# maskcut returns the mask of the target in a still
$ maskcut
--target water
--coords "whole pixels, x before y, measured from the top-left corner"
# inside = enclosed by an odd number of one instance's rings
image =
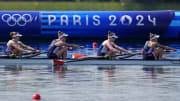
[[[179,67],[154,67],[132,66],[109,66],[111,67],[103,66],[100,67],[96,66],[69,66],[65,68],[61,67],[56,67],[56,69],[52,71],[51,69],[35,70],[28,69],[22,70],[24,69],[16,70],[6,69],[0,68],[0,75],[1,76],[0,83],[0,97],[2,101],[29,101],[34,93],[40,93],[43,101],[77,101],[119,101],[123,100],[130,101],[138,101],[144,99],[147,101],[179,101],[180,99],[179,95],[180,87],[180,71]]]
[[[41,101],[140,101],[144,100],[149,101],[180,101],[180,67],[178,66],[131,66],[127,65],[97,66],[92,65],[82,66],[62,66],[52,67],[44,65],[32,65],[30,66],[26,65],[8,66],[8,67],[0,65],[0,97],[1,101],[32,101],[32,94],[39,93],[41,96]],[[118,43],[127,49],[128,49],[134,52],[141,50],[143,44],[132,44]],[[69,51],[71,55],[74,52],[93,55],[93,50],[90,43],[86,43],[82,45],[88,46],[88,49],[81,50],[77,50]],[[40,45],[34,44],[30,44],[42,50],[46,50],[46,44],[41,43]],[[177,53],[169,53],[165,55],[171,58],[179,58],[179,52]],[[175,48],[180,48],[178,43],[167,44]],[[3,44],[1,47],[5,47]]]

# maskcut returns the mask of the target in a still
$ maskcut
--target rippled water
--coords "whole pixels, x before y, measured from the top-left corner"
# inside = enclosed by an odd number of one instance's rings
[[[34,93],[40,93],[43,101],[93,101],[119,101],[123,100],[128,101],[140,101],[144,100],[149,101],[179,101],[180,99],[179,95],[180,87],[180,67],[168,67],[164,66],[158,67],[129,66],[94,66],[88,65],[90,66],[77,66],[57,67],[53,67],[54,69],[47,67],[41,67],[45,69],[28,69],[24,66],[15,68],[7,68],[5,67],[0,69],[0,97],[2,101],[29,101]]]
[[[180,66],[132,66],[124,65],[96,66],[92,65],[82,66],[75,65],[77,66],[58,66],[54,67],[43,65],[30,65],[32,66],[24,65],[8,66],[0,65],[0,101],[28,101],[32,100],[32,95],[36,93],[40,94],[42,98],[41,101],[180,101]],[[137,44],[137,46],[133,46],[132,44],[126,44],[122,43],[123,46],[130,50],[135,51],[139,51],[144,44]],[[92,49],[90,50],[85,49],[82,51],[78,50],[74,51],[70,51],[70,53],[77,52],[85,54],[94,54]],[[171,58],[179,58],[179,52],[177,53],[170,53],[165,55]],[[168,44],[171,46],[180,49],[178,44]],[[40,45],[42,50],[46,50],[46,45]],[[91,44],[85,44],[90,48],[91,48]]]

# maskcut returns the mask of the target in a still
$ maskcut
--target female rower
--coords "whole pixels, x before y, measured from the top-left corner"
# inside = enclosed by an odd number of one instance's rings
[[[113,56],[111,55],[121,54],[121,52],[125,52],[129,54],[133,54],[132,53],[125,49],[121,47],[120,47],[114,43],[115,41],[115,40],[119,37],[115,35],[115,33],[108,31],[108,39],[103,42],[99,48],[97,54],[99,56],[106,56],[104,55]]]
[[[17,32],[10,32],[10,37],[11,35],[12,39],[8,41],[7,46],[7,48],[5,52],[7,55],[13,54],[18,55],[22,55],[24,53],[28,53],[29,54],[34,53],[31,51],[34,51],[38,53],[40,53],[40,51],[33,48],[24,44],[20,41],[20,37],[22,37],[22,35]],[[25,50],[26,49],[28,50]]]
[[[150,39],[151,40],[147,41],[146,42],[143,49],[143,59],[146,60],[161,60],[162,58],[163,51],[164,52],[166,52],[166,50],[171,50],[175,52],[178,51],[176,49],[163,45],[162,45],[158,43],[158,38],[161,36],[151,33],[150,34]]]
[[[67,38],[68,34],[66,34],[60,31],[58,31],[58,39],[53,40],[50,45],[48,49],[48,53],[47,54],[48,58],[50,58],[54,59],[59,58],[66,59],[67,57],[67,51],[68,49],[81,48],[85,48],[82,46],[77,45],[73,44],[70,44],[66,43],[66,36]]]

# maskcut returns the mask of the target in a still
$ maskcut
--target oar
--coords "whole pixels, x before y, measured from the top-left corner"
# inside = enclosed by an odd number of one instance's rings
[[[7,55],[0,55],[0,58],[9,58],[11,56]]]
[[[105,56],[86,56],[86,55],[77,54],[75,53],[73,54],[73,57],[74,59],[79,59],[80,60],[80,59],[82,60],[82,59],[105,59],[106,57]],[[107,58],[109,58],[107,57]]]
[[[68,60],[70,61],[58,60],[54,59],[53,61],[54,65],[64,65],[66,63],[75,62],[79,61],[83,61],[93,59],[107,59],[110,57],[106,56],[88,56],[79,54],[75,54],[74,52],[73,57],[75,59]],[[127,55],[127,56],[119,58],[122,59],[123,59],[137,55],[140,55],[142,53],[136,53],[134,54],[126,54],[114,55],[114,57],[117,56],[122,56]]]
[[[53,62],[54,65],[64,65],[66,63],[74,62],[81,61],[89,60],[86,58],[87,59],[83,58],[78,58],[80,59],[72,59],[67,61],[63,60],[58,60],[54,59]]]
[[[94,59],[107,59],[110,57],[108,56],[88,56],[79,54],[75,54],[74,52],[73,57],[75,58],[68,61],[60,60],[53,60],[53,63],[59,65],[64,65],[64,63],[74,62],[87,60]],[[129,55],[128,56],[129,57],[140,54],[141,53],[137,53],[135,54],[128,55],[129,54],[114,55],[117,56]],[[127,56],[126,57],[123,58],[125,59]]]
[[[32,58],[39,55],[46,53],[47,53],[47,51],[43,51],[45,52],[35,53],[30,55],[26,55],[22,56],[23,59]]]
[[[13,54],[7,55],[0,55],[0,58],[4,59],[5,58],[20,58],[18,57],[22,56],[22,58],[31,58],[37,56],[41,54],[47,53],[47,51],[42,52],[38,53],[34,52],[30,54],[28,52],[26,55],[26,53],[22,55],[17,55]]]
[[[127,55],[122,57],[118,57],[118,59],[124,59],[137,55],[141,55],[143,53],[137,53],[133,54],[127,54]]]
[[[131,57],[136,55],[140,55],[142,53],[128,54],[122,54],[110,56],[88,56],[79,54],[75,54],[74,52],[73,57],[73,58],[80,59],[107,59],[112,57],[123,56],[125,57],[120,57],[120,59],[123,59]]]
[[[83,61],[93,59],[106,59],[110,57],[106,56],[84,56],[86,55],[76,54],[74,52],[73,57],[75,58],[67,61],[63,60],[58,60],[54,59],[53,61],[54,65],[64,65],[66,63],[75,62],[79,61]],[[119,56],[128,55],[124,57],[119,58],[122,59],[123,59],[131,57],[136,55],[140,55],[142,53],[136,53],[134,54],[126,54],[116,55],[114,56]]]
[[[54,65],[64,65],[64,63],[74,62],[87,60],[92,59],[104,59],[104,57],[100,56],[101,57],[95,56],[97,57],[88,57],[84,55],[77,54],[73,54],[74,56],[75,57],[67,61],[62,60],[58,60],[54,59],[53,61]]]

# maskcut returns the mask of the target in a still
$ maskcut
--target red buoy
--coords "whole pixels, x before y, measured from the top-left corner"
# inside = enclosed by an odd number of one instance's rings
[[[93,42],[92,46],[94,47],[92,48],[97,48],[98,44],[95,42]]]
[[[36,93],[36,94],[33,95],[32,99],[35,100],[40,100],[41,98],[41,96],[40,95]]]

